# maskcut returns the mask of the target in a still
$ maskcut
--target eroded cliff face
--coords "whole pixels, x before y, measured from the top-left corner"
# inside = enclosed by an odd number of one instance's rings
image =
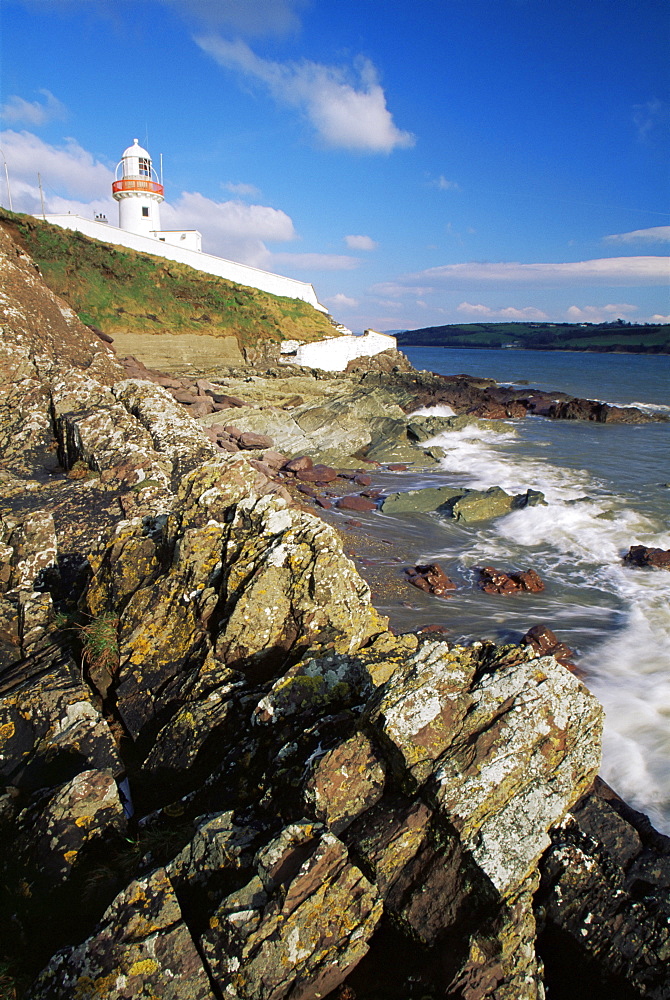
[[[544,871],[544,922],[565,932],[611,919],[594,889],[587,914],[565,904],[572,873],[591,868],[562,845],[599,770],[602,710],[580,681],[549,656],[537,656],[529,647],[457,646],[425,636],[391,634],[332,528],[291,501],[283,486],[244,454],[222,455],[162,387],[123,377],[110,353],[69,317],[68,326],[92,354],[84,365],[40,342],[39,282],[29,262],[10,259],[13,283],[23,275],[36,303],[32,314],[6,313],[6,493],[0,513],[0,740],[3,940],[20,965],[30,1000],[154,997],[175,999],[304,1000],[328,995],[371,997],[382,982],[384,997],[536,1000],[544,995],[542,962],[537,957],[533,898]],[[633,911],[649,945],[642,956],[622,962],[591,933],[586,944],[607,969],[652,998],[669,995],[647,969],[662,960],[669,939],[661,908]],[[658,847],[643,857],[648,885],[659,885]],[[45,309],[61,308],[45,290]]]

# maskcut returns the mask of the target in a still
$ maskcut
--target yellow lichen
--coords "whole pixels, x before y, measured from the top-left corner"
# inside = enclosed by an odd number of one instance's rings
[[[12,739],[15,733],[15,728],[14,723],[11,721],[0,726],[0,747]]]
[[[74,864],[78,854],[78,850],[69,850],[64,853],[64,860],[70,865]]]
[[[151,975],[158,971],[159,967],[158,963],[152,959],[148,958],[146,959],[135,961],[128,971],[128,975]]]

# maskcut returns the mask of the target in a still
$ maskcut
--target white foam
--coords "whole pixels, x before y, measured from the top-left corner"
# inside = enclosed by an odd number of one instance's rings
[[[445,404],[430,406],[421,407],[414,411],[407,416],[410,418],[416,416],[442,416],[446,417],[455,415],[455,411],[449,406]]]

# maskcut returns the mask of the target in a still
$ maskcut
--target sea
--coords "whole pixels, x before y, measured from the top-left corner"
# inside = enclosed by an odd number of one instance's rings
[[[504,385],[554,390],[665,415],[669,421],[628,425],[549,420],[538,416],[501,422],[498,430],[467,429],[440,434],[430,442],[446,450],[439,472],[404,474],[396,490],[426,485],[455,485],[483,489],[499,485],[511,494],[540,489],[548,502],[478,525],[460,525],[436,513],[382,518],[382,530],[388,538],[403,539],[402,550],[418,563],[438,560],[459,588],[448,600],[420,595],[403,603],[400,624],[416,627],[417,614],[439,619],[452,642],[489,638],[497,642],[516,641],[535,623],[547,624],[573,651],[584,681],[606,709],[601,775],[630,805],[646,813],[658,829],[670,835],[670,571],[630,568],[621,561],[632,544],[670,549],[670,356],[409,347],[403,349],[417,370],[488,377]],[[486,595],[477,588],[478,568],[489,565],[507,571],[535,568],[545,584],[544,592],[505,597]],[[448,406],[419,411],[450,414]]]

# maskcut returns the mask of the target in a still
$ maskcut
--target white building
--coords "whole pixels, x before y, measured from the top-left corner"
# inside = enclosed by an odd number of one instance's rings
[[[196,230],[186,231],[165,231],[160,228],[160,205],[164,199],[164,189],[153,167],[149,153],[134,138],[133,145],[125,150],[116,169],[116,178],[112,186],[112,196],[119,204],[119,228],[128,232],[151,237],[167,243],[200,252],[202,248],[200,232]]]

